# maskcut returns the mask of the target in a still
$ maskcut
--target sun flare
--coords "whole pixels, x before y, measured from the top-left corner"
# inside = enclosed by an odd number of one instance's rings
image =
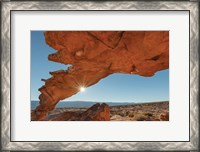
[[[80,87],[80,91],[83,92],[85,91],[85,87]]]

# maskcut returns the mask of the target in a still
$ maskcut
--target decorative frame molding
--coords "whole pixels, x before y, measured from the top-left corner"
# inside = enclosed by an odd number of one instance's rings
[[[189,150],[187,151],[199,150],[199,40],[199,10],[200,6],[199,2],[195,1],[183,1],[169,2],[161,1],[153,2],[123,1],[119,2],[115,1],[104,1],[100,3],[96,2],[86,1],[82,2],[74,1],[63,2],[63,1],[58,2],[32,1],[28,2],[16,1],[2,1],[1,4],[1,46],[2,50],[1,55],[1,93],[2,97],[1,108],[1,144],[2,150],[12,151],[17,150],[64,150],[135,150],[174,150],[172,151],[181,150]],[[11,60],[11,34],[10,30],[11,24],[11,11],[15,11],[17,10],[86,10],[155,10],[177,10],[175,11],[185,10],[190,11],[190,141],[188,142],[12,142],[10,136],[11,138],[10,125],[10,113],[11,109],[10,105],[11,97],[11,89],[10,85],[11,75],[11,66],[10,68]]]

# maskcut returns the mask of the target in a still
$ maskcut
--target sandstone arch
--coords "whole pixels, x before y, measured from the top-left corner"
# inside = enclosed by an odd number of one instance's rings
[[[87,87],[95,84],[103,78],[111,74],[116,73],[135,74],[143,76],[153,76],[155,72],[169,68],[169,31],[109,31],[111,32],[103,31],[75,31],[77,32],[69,31],[48,31],[44,33],[46,42],[49,46],[55,49],[56,53],[49,55],[48,59],[52,61],[64,64],[69,64],[73,65],[68,68],[69,69],[52,72],[49,73],[53,76],[45,81],[45,85],[38,89],[41,93],[39,97],[40,101],[40,105],[32,113],[32,120],[44,120],[46,117],[49,111],[53,110],[56,105],[59,101],[69,97],[79,92],[79,88],[82,86]]]

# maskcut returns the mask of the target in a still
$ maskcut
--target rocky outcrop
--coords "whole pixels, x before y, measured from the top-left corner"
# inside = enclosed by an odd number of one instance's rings
[[[166,112],[160,115],[160,120],[165,121],[169,121],[169,112]]]
[[[106,104],[104,103],[100,105],[101,104],[97,103],[85,111],[81,113],[75,112],[65,112],[55,116],[55,117],[50,120],[52,121],[109,121],[110,119],[110,107]]]
[[[79,31],[75,32],[63,31],[50,31],[44,33],[46,42],[49,46],[55,49],[56,53],[49,55],[48,59],[52,61],[61,63],[66,65],[71,63],[71,66],[66,69],[49,73],[53,76],[45,81],[45,85],[39,89],[41,93],[39,97],[40,101],[40,105],[32,113],[32,117],[35,120],[44,120],[46,117],[49,111],[53,110],[56,105],[59,101],[69,97],[79,92],[80,87],[88,87],[95,84],[100,80],[114,73],[135,74],[143,76],[153,76],[158,71],[166,69],[169,67],[169,31],[131,31],[95,32]]]
[[[87,120],[92,121],[90,120],[97,121],[109,121],[110,119],[110,107],[106,104],[104,103],[100,105],[99,103],[98,103],[94,105],[86,111],[81,114],[81,116],[80,120]]]

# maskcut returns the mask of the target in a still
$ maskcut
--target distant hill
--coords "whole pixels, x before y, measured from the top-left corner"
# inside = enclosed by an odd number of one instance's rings
[[[56,108],[86,108],[90,107],[95,104],[99,102],[83,101],[61,101],[63,102],[59,102],[56,106]],[[135,104],[132,102],[120,102],[122,103],[118,102],[104,102],[110,106],[126,105],[131,104]],[[31,101],[31,109],[35,109],[39,104],[39,101]]]

